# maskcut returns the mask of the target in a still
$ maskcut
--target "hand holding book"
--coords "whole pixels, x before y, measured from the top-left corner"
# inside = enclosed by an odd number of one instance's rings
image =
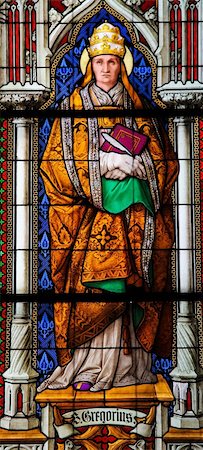
[[[145,169],[141,159],[138,155],[134,158],[126,154],[120,155],[112,152],[108,153],[101,151],[100,154],[100,166],[101,176],[105,176],[107,179],[124,180],[127,176],[134,177],[141,179],[147,179]]]
[[[146,179],[145,169],[143,165],[141,157],[139,155],[146,145],[147,141],[147,137],[135,131],[118,124],[112,130],[111,134],[103,133],[102,134],[105,139],[105,141],[100,149],[104,152],[109,154],[107,155],[103,154],[103,159],[108,160],[108,170],[103,173],[107,179],[116,179],[121,180],[128,176],[133,176],[142,179]]]
[[[110,135],[106,133],[102,133],[104,138],[106,139],[101,148],[100,157],[100,167],[102,178],[102,190],[103,206],[105,210],[113,214],[120,213],[132,205],[139,203],[143,204],[153,216],[153,205],[148,184],[144,165],[140,154],[146,145],[147,141],[147,136],[139,135],[145,139],[140,140],[137,131],[135,136],[135,132],[119,125],[117,125],[113,130]],[[112,134],[116,133],[117,138],[121,140],[124,129],[124,136],[127,129],[128,143],[120,142],[113,137]]]
[[[102,151],[123,154],[127,153],[133,157],[140,154],[146,146],[148,140],[147,136],[144,135],[136,131],[119,124],[117,124],[112,130],[110,134],[106,133],[101,133],[105,139],[105,141],[101,147]]]

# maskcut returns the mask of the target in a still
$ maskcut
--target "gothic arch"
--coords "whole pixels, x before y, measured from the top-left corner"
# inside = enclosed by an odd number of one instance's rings
[[[160,108],[165,108],[164,104],[159,98],[156,90],[157,86],[157,58],[154,52],[157,47],[158,43],[156,40],[158,36],[154,29],[146,21],[142,14],[133,11],[133,20],[139,19],[143,21],[139,23],[141,32],[145,33],[148,40],[146,45],[140,41],[137,27],[138,23],[133,24],[132,21],[132,10],[125,3],[123,9],[121,8],[118,0],[116,0],[114,7],[110,6],[110,1],[98,0],[96,6],[89,8],[88,12],[83,9],[81,13],[80,9],[81,5],[74,9],[71,16],[68,12],[50,34],[50,42],[52,38],[52,44],[50,43],[50,48],[52,53],[51,64],[51,92],[48,101],[40,108],[44,110],[48,108],[55,102],[56,88],[56,71],[58,66],[64,55],[72,49],[76,45],[77,37],[87,22],[94,20],[94,16],[103,9],[104,9],[120,23],[124,22],[124,26],[130,37],[133,45],[143,56],[146,60],[151,68],[152,72],[152,99]],[[68,35],[68,39],[66,44],[59,45],[67,33]],[[64,25],[65,18],[71,21],[65,24],[65,28],[60,28]],[[150,40],[151,32],[153,33],[154,45],[152,40]],[[55,40],[53,43],[53,31],[55,34]],[[80,19],[77,18],[76,9],[80,17]],[[146,30],[150,30],[150,33],[146,34]],[[119,6],[119,8],[115,9],[115,5]],[[123,16],[126,11],[129,13]],[[73,13],[75,19],[73,22]],[[130,10],[131,16],[129,15]],[[131,21],[129,22],[130,17]]]
[[[97,0],[93,2],[90,0],[85,0],[82,4],[78,5],[71,13],[68,8],[61,19],[53,29],[50,34],[50,49],[54,55],[54,53],[59,43],[63,38],[67,32],[71,31],[74,27],[75,23],[79,22],[90,12],[99,6],[105,8],[112,8],[110,0]],[[158,46],[158,34],[155,30],[140,13],[134,10],[130,6],[118,0],[114,0],[114,11],[121,16],[128,22],[134,22],[134,31],[138,40],[139,40],[139,31],[143,36],[148,44],[152,54],[153,55],[156,50]]]

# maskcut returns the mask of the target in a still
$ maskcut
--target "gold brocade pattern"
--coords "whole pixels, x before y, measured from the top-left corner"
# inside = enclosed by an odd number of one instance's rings
[[[93,281],[106,280],[114,278],[125,278],[128,284],[137,287],[143,287],[148,290],[143,281],[142,264],[142,248],[144,236],[146,211],[143,205],[132,205],[129,214],[129,224],[127,224],[124,213],[115,215],[95,208],[92,203],[88,163],[88,127],[86,118],[76,118],[73,123],[73,153],[75,166],[80,183],[87,199],[79,197],[71,182],[66,169],[63,155],[60,123],[59,118],[55,120],[41,166],[41,171],[50,203],[49,219],[51,236],[51,259],[52,279],[57,293],[75,293],[82,294],[90,290],[84,284]],[[150,138],[148,149],[156,175],[156,180],[161,206],[155,217],[155,237],[152,257],[154,278],[152,290],[160,292],[168,288],[168,273],[170,252],[174,239],[174,228],[171,207],[171,189],[178,172],[178,164],[164,131],[162,133],[165,149],[164,155],[158,138],[150,120],[145,118],[140,118],[135,120],[140,132],[147,134]],[[87,303],[79,302],[75,304],[55,304],[55,325],[56,345],[58,349],[59,365],[65,365],[70,360],[71,356],[69,349],[83,344],[98,334],[125,311],[125,306],[124,302],[114,303]],[[157,331],[162,311],[161,305],[143,304],[145,316],[137,332],[138,339],[147,351],[151,350]],[[82,105],[80,90],[76,89],[70,99],[70,108],[81,109]],[[115,124],[112,118],[100,118],[99,123],[99,128],[111,127]],[[118,119],[116,123],[122,123],[122,119]]]
[[[131,271],[126,233],[123,224],[123,218],[121,214],[113,215],[99,211],[96,215],[92,225],[92,229],[88,244],[83,271],[82,280],[84,282],[117,278],[127,278]]]

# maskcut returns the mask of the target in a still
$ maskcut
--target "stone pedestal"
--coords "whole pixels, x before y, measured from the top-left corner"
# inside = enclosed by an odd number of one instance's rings
[[[31,363],[32,355],[32,328],[29,313],[29,303],[18,303],[15,305],[16,311],[12,322],[11,335],[10,367],[3,375],[5,382],[5,400],[4,415],[1,421],[1,427],[3,428],[15,430],[26,430],[36,428],[38,425],[38,420],[35,415],[36,411],[36,405],[34,399],[36,392],[36,382],[38,374],[32,367]]]
[[[170,374],[173,381],[173,389],[175,400],[174,412],[171,421],[171,426],[179,428],[186,428],[197,429],[203,427],[203,370],[199,365],[198,349],[197,328],[196,318],[194,312],[194,306],[192,302],[182,301],[179,304],[177,323],[177,365]]]
[[[122,449],[128,445],[131,449],[166,450],[166,446],[163,440],[163,436],[168,430],[168,406],[173,400],[173,396],[167,383],[161,375],[158,375],[158,382],[154,384],[137,385],[120,388],[115,388],[105,391],[96,392],[74,391],[72,386],[65,389],[52,390],[48,389],[36,395],[36,402],[40,404],[42,408],[42,412],[41,427],[42,431],[48,438],[43,450],[54,450],[58,435],[61,439],[60,450],[65,450],[71,448],[75,448],[79,450],[81,446],[95,450],[98,448],[98,442],[108,442],[108,449]],[[129,432],[122,428],[128,426]],[[115,447],[111,446],[113,441]]]

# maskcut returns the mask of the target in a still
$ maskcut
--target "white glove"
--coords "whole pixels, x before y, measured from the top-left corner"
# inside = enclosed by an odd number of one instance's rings
[[[101,175],[103,175],[107,172],[110,172],[114,170],[114,169],[118,169],[125,173],[127,175],[128,175],[132,176],[133,174],[134,168],[133,157],[132,157],[128,155],[122,155],[115,153],[112,152],[108,153],[101,151],[100,152],[100,167]]]
[[[101,176],[105,175],[106,178],[113,179],[117,179],[121,180],[128,176],[134,176],[140,179],[146,179],[146,173],[141,157],[137,155],[134,159],[131,155],[123,154],[112,153],[114,152],[107,153],[100,150],[100,166]]]
[[[133,162],[134,162],[133,172],[133,176],[134,176],[140,179],[147,179],[146,171],[142,161],[142,158],[138,155],[136,155]]]
[[[105,178],[110,179],[120,180],[120,181],[126,178],[127,177],[126,173],[125,173],[118,169],[114,169],[114,170],[106,172],[105,174]]]

